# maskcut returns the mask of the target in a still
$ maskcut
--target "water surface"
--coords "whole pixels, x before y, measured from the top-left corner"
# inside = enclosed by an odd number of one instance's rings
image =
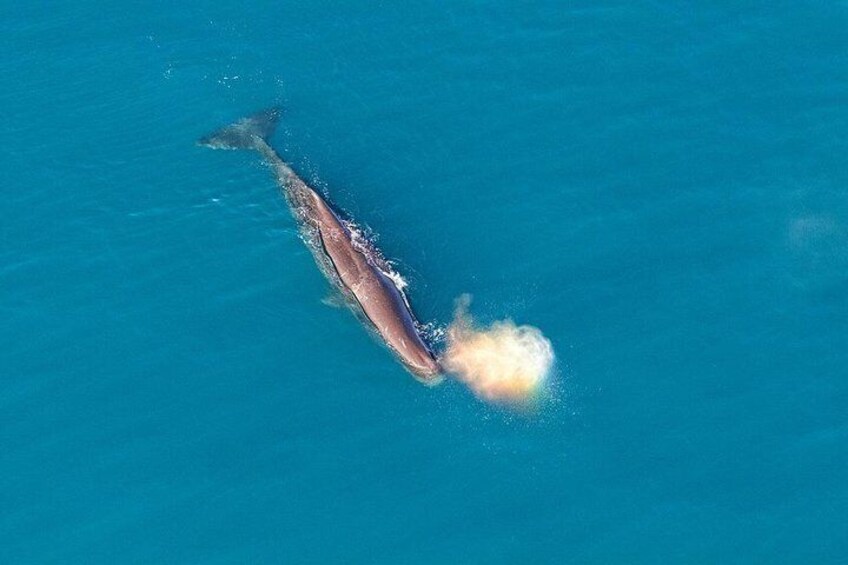
[[[848,8],[843,2],[592,2],[475,5],[288,2],[148,4],[60,3],[49,7],[6,4],[1,17],[4,197],[0,205],[0,561],[7,563],[686,563],[747,562],[844,563],[848,557],[848,419],[848,167],[848,59],[845,52]],[[269,104],[284,104],[287,116],[273,143],[300,172],[376,235],[378,244],[408,280],[410,297],[421,320],[446,325],[456,296],[472,292],[474,316],[485,323],[505,317],[541,327],[556,348],[555,398],[536,415],[517,414],[482,403],[456,382],[428,390],[414,381],[346,312],[321,304],[328,289],[302,243],[266,169],[249,153],[215,153],[193,145],[199,135]]]

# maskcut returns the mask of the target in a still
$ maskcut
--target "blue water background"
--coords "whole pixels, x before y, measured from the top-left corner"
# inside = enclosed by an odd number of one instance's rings
[[[380,3],[358,2],[16,3],[6,0],[0,17],[3,193],[0,210],[0,563],[845,563],[848,558],[848,7],[845,2],[692,2]],[[448,324],[454,298],[468,291],[481,323],[508,317],[542,328],[558,352],[553,398],[536,414],[520,414],[482,403],[455,381],[430,390],[417,383],[344,312],[321,303],[328,292],[267,172],[250,153],[213,152],[193,145],[197,136],[268,104],[284,104],[287,116],[273,142],[300,172],[367,228],[409,281],[410,298],[422,321]]]

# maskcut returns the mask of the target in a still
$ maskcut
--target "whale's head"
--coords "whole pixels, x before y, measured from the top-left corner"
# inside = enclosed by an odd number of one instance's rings
[[[410,373],[418,380],[424,384],[431,386],[439,384],[443,379],[443,369],[438,361],[428,349],[422,348],[417,348],[406,354],[401,356],[401,361]]]

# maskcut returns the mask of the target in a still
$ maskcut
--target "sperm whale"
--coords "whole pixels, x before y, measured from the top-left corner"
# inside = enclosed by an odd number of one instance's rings
[[[433,385],[441,379],[442,368],[420,333],[418,324],[403,290],[394,281],[376,253],[371,252],[358,241],[350,227],[323,196],[307,185],[279,155],[269,143],[281,115],[279,108],[272,108],[237,121],[198,140],[198,144],[215,149],[248,149],[258,151],[270,167],[296,221],[303,238],[313,255],[320,269],[332,285],[339,290],[346,303],[369,330],[390,349],[409,372],[423,382]]]

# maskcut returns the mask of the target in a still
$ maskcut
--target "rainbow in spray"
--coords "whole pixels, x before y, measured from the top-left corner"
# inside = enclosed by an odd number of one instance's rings
[[[538,328],[526,325],[517,325],[511,320],[498,321],[485,328],[477,327],[468,311],[471,299],[470,295],[464,295],[457,300],[454,320],[447,330],[447,347],[440,361],[443,367],[468,386],[478,397],[491,402],[522,406],[533,404],[544,390],[555,360],[555,354],[551,343]]]

